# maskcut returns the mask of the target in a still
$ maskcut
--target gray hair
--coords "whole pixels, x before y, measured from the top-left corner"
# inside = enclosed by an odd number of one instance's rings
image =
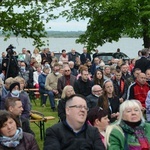
[[[73,61],[69,61],[68,64],[74,64],[74,62]]]

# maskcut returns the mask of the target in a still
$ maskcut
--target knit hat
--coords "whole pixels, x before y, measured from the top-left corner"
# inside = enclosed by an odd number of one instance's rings
[[[10,91],[11,92],[15,86],[18,86],[20,91],[20,83],[18,82],[16,82],[11,84],[9,89]]]

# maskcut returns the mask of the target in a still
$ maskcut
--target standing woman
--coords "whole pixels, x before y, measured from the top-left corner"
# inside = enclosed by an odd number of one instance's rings
[[[59,57],[59,61],[62,61],[64,65],[65,64],[68,63],[68,56],[65,49],[63,49],[62,52],[61,56]]]
[[[108,79],[109,80],[105,80],[103,84],[103,95],[99,97],[98,102],[98,106],[103,108],[104,110],[108,110],[108,116],[110,120],[110,122],[114,122],[117,118],[119,114],[118,111],[119,113],[119,106],[120,104],[119,99],[114,93],[114,87],[112,81]]]
[[[22,127],[21,129],[16,119],[12,114],[8,112],[3,110],[4,111],[0,111],[0,150],[39,150],[39,148],[33,135],[22,131]]]
[[[61,121],[64,121],[66,118],[65,107],[66,103],[66,99],[75,94],[75,92],[72,86],[68,85],[66,86],[65,86],[62,92],[61,100],[59,101],[58,108],[58,116],[59,116]]]
[[[33,52],[32,57],[34,57],[36,61],[40,64],[42,60],[41,54],[39,53],[39,49],[37,48],[35,48]]]
[[[120,106],[120,113],[118,121],[115,125],[110,125],[106,130],[106,134],[107,146],[108,150],[149,150],[150,148],[150,124],[145,122],[141,109],[141,104],[139,104],[139,101],[135,100],[125,100]]]
[[[102,88],[104,81],[103,71],[99,69],[98,68],[95,72],[95,73],[93,77],[93,85],[100,85]]]

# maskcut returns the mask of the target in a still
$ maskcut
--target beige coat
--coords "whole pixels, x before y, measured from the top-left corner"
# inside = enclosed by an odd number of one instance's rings
[[[45,88],[48,90],[57,90],[57,88],[58,78],[62,76],[61,74],[57,75],[57,76],[53,73],[49,73],[51,74],[47,75],[45,84]]]

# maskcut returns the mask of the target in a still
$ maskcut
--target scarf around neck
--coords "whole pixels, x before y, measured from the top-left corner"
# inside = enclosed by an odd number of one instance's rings
[[[134,126],[133,124],[122,120],[120,124],[120,125],[124,132],[126,134],[124,135],[129,134],[134,135],[138,142],[139,142],[140,146],[137,146],[136,149],[139,150],[148,150],[150,149],[150,145],[147,136],[146,138],[145,127],[145,123],[141,122],[143,121],[139,121],[135,123],[134,122]],[[134,148],[134,146],[132,145],[128,145],[130,150],[133,150]]]
[[[20,144],[20,141],[23,137],[23,132],[21,128],[18,128],[14,136],[12,137],[1,136],[0,139],[0,144],[6,147],[10,147],[8,148],[12,147],[15,147]]]

